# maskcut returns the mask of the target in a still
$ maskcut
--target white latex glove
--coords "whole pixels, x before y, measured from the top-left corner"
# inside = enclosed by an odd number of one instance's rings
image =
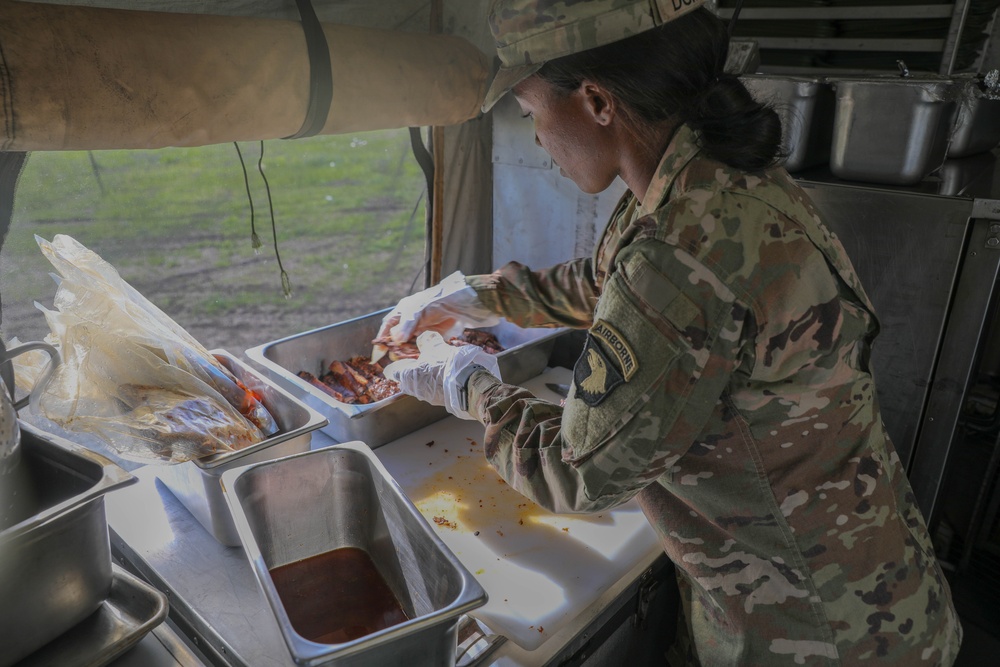
[[[396,343],[407,343],[413,335],[427,331],[436,331],[446,340],[454,336],[460,335],[465,328],[488,327],[498,324],[501,318],[488,309],[480,300],[475,290],[466,284],[465,277],[460,271],[456,271],[434,286],[403,299],[384,317],[378,337],[390,336]]]
[[[460,408],[458,377],[461,370],[472,364],[479,364],[500,379],[500,373],[497,358],[474,345],[452,346],[436,331],[426,331],[417,337],[417,345],[420,351],[420,358],[399,360],[386,366],[383,372],[386,377],[399,383],[401,391],[433,405],[444,406],[449,413],[463,419],[474,419],[468,412]]]

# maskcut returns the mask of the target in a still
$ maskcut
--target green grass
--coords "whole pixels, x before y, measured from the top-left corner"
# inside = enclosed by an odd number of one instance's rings
[[[264,143],[263,172],[269,186],[280,257],[294,288],[290,300],[282,295],[265,180],[258,171],[259,142],[240,143],[254,208],[253,225],[264,246],[256,254],[251,246],[251,210],[239,157],[233,144],[141,151],[48,152],[31,154],[17,187],[13,225],[4,244],[0,274],[6,336],[24,334],[8,330],[6,313],[13,308],[30,308],[32,300],[50,304],[55,285],[46,276],[53,270],[38,250],[34,234],[50,239],[56,234],[69,234],[111,263],[127,281],[186,327],[208,327],[201,338],[213,336],[211,322],[225,322],[228,315],[259,310],[285,327],[300,330],[336,321],[337,313],[362,314],[390,304],[405,293],[421,271],[424,258],[424,176],[412,156],[406,129]]]

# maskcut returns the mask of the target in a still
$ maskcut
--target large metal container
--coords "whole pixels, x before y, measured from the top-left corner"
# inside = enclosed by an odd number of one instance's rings
[[[446,417],[447,413],[443,407],[433,406],[405,394],[400,394],[366,405],[353,405],[340,402],[296,376],[299,371],[307,371],[318,377],[324,373],[332,361],[370,355],[374,338],[388,309],[339,323],[333,324],[251,348],[246,351],[248,359],[294,396],[317,410],[330,421],[322,431],[338,442],[361,440],[371,447],[377,447]],[[504,320],[496,326],[485,328],[495,335],[505,350],[496,356],[504,382],[517,384],[540,374],[546,367],[556,339],[566,329],[523,329]]]
[[[844,179],[895,185],[914,185],[941,166],[946,155],[955,100],[954,82],[946,77],[830,77],[836,92],[836,102],[830,168],[834,175]]]
[[[791,173],[829,162],[831,147],[835,99],[832,87],[821,77],[771,75],[754,73],[744,75],[740,78],[756,101],[771,104],[782,121],[783,145],[787,155],[784,167]]]
[[[104,494],[138,480],[109,460],[67,440],[45,433],[21,421],[21,454],[18,476],[27,482],[33,507],[24,518],[0,531],[0,666],[7,667],[50,642],[92,614],[110,595],[113,577],[111,555],[104,501]]]
[[[458,625],[463,614],[487,602],[485,591],[441,540],[366,445],[354,441],[225,472],[221,479],[248,559],[294,661],[304,666],[335,665],[340,667],[405,665],[409,667],[455,665]],[[272,569],[344,547],[359,548],[369,555],[409,620],[341,644],[321,644],[304,639],[293,627],[271,576]]]
[[[984,94],[981,78],[977,75],[961,75],[956,77],[958,89],[958,102],[955,109],[947,155],[950,158],[960,158],[992,150],[1000,143],[1000,99],[991,99]]]
[[[224,350],[215,350],[211,353],[246,386],[254,392],[274,418],[280,428],[278,433],[255,445],[237,451],[222,453],[178,464],[161,466],[157,471],[157,476],[213,537],[225,546],[239,546],[241,542],[221,488],[220,477],[226,470],[309,450],[313,431],[326,425],[328,420],[315,410],[307,406]]]

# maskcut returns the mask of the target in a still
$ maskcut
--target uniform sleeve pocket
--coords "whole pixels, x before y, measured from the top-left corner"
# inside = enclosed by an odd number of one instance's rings
[[[621,272],[616,272],[605,287],[583,350],[573,369],[573,380],[563,416],[562,429],[568,443],[564,458],[571,462],[580,462],[620,431],[654,396],[659,382],[687,347],[687,343],[673,327],[663,326],[661,314],[650,311],[649,305],[640,301],[626,284]],[[659,327],[653,319],[662,321]]]

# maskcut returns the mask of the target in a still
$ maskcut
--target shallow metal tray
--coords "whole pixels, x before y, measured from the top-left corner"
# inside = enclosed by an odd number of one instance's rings
[[[293,660],[301,665],[436,667],[455,664],[461,616],[487,602],[485,590],[442,541],[367,445],[354,441],[228,471],[221,478],[247,556]],[[359,548],[368,554],[408,617],[406,621],[341,644],[322,644],[305,639],[293,627],[269,572],[274,568],[344,547]]]
[[[21,421],[22,455],[18,470],[28,482],[24,488],[34,494],[30,502],[34,508],[20,521],[0,531],[0,663],[6,667],[42,647],[92,614],[107,599],[112,587],[112,565],[104,501],[108,492],[135,483],[137,479],[106,458],[62,438],[45,433]]]
[[[816,77],[755,74],[745,74],[740,79],[758,102],[770,104],[781,119],[783,134],[783,148],[788,152],[784,165],[790,173],[829,162],[831,147],[835,101],[833,90],[823,78]]]
[[[17,667],[100,667],[108,664],[134,646],[154,628],[165,620],[168,612],[167,596],[117,565],[113,565],[113,577],[109,596],[94,613],[18,663]]]
[[[213,350],[212,354],[246,386],[255,393],[274,418],[280,429],[277,434],[254,445],[237,451],[221,453],[177,464],[157,466],[157,477],[218,541],[227,546],[240,546],[240,540],[220,485],[220,476],[228,469],[306,451],[310,448],[312,432],[326,425],[327,419],[257,372],[224,350]]]
[[[307,371],[318,377],[324,373],[330,361],[370,355],[374,338],[389,308],[343,322],[316,329],[251,348],[245,352],[249,360],[297,398],[317,410],[330,421],[322,431],[338,442],[361,440],[371,447],[377,447],[443,418],[448,414],[443,407],[433,406],[405,394],[397,394],[389,398],[366,405],[353,405],[340,402],[296,376],[299,371]],[[504,382],[518,384],[538,375],[546,368],[557,337],[565,333],[566,329],[523,329],[505,320],[496,326],[484,329],[495,334],[505,350],[496,356]]]
[[[946,77],[909,78],[868,76],[855,78],[834,76],[829,79],[836,92],[836,104],[830,162],[831,172],[839,178],[892,185],[913,185],[941,166],[946,156],[955,101],[954,81]]]

